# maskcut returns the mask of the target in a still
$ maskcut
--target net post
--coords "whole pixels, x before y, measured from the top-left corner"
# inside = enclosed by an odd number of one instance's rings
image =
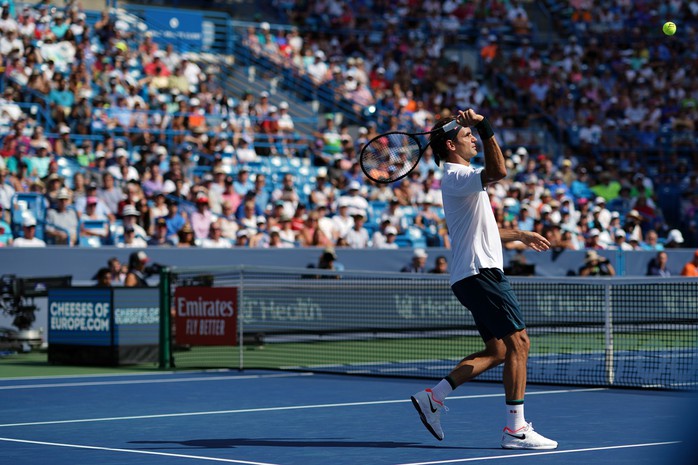
[[[160,342],[159,347],[159,368],[163,369],[167,369],[171,368],[171,325],[170,310],[171,304],[170,293],[171,289],[170,282],[170,269],[167,267],[163,267],[160,272],[159,292],[160,296],[160,313],[159,338]]]
[[[612,386],[614,383],[614,350],[612,314],[611,289],[612,284],[607,282],[604,286],[604,306],[605,308],[604,315],[605,357],[605,367],[606,383]]]
[[[242,311],[243,313],[244,291],[244,266],[241,266],[239,272],[239,286],[237,295],[238,303],[237,313],[238,333],[239,355],[239,363],[238,370],[244,370],[244,333]]]

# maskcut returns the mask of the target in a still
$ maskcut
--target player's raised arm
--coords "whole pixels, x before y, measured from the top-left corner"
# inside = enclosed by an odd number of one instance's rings
[[[504,156],[497,142],[489,122],[484,116],[477,114],[472,108],[465,111],[459,111],[456,119],[459,124],[463,126],[473,127],[478,131],[484,152],[484,169],[481,173],[481,178],[483,186],[496,182],[506,177],[507,173]]]

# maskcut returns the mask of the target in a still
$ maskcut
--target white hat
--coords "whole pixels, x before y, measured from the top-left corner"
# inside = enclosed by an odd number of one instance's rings
[[[283,101],[279,104],[279,108],[282,109],[288,109],[289,107],[289,106],[288,102],[284,101]]]
[[[59,130],[59,133],[62,134],[69,134],[70,132],[70,128],[67,126],[61,126]]]
[[[523,156],[527,156],[528,154],[528,150],[524,147],[522,146],[518,148],[515,153],[518,155]]]
[[[674,229],[669,231],[666,242],[669,243],[674,242],[678,244],[683,244],[684,240],[682,233],[678,229]]]
[[[200,100],[197,98],[191,98],[189,101],[189,105],[192,106],[199,106],[200,104]]]
[[[64,188],[63,188],[59,190],[56,196],[57,201],[58,200],[63,199],[70,199],[70,194],[68,190]]]
[[[516,200],[513,198],[508,197],[504,199],[503,204],[506,207],[514,207],[516,204]]]
[[[122,214],[123,217],[130,216],[140,216],[140,212],[132,205],[125,205],[123,209]]]
[[[117,150],[116,148],[115,155],[117,157],[127,157],[128,155],[128,153],[126,149],[122,148],[118,148]]]
[[[600,230],[597,228],[592,228],[589,233],[590,237],[600,236]]]
[[[595,203],[600,204],[600,203],[604,203],[605,205],[606,201],[605,198],[601,196],[597,196],[595,200]]]
[[[258,215],[260,216],[257,216],[256,221],[257,224],[265,223],[267,222],[266,218],[262,215]]]
[[[386,236],[391,234],[393,235],[397,235],[397,229],[393,226],[387,226],[384,231]]]
[[[544,205],[543,205],[540,211],[542,213],[550,213],[552,212],[552,208],[550,205],[546,204]]]
[[[29,227],[36,226],[36,219],[31,215],[26,215],[24,218],[22,223],[23,227]]]
[[[416,248],[413,253],[413,257],[418,258],[427,258],[428,256],[427,252],[422,248]]]
[[[359,182],[357,181],[351,181],[348,186],[348,190],[360,190],[361,187]]]

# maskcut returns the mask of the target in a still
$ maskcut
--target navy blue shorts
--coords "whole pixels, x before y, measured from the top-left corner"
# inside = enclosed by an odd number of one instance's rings
[[[508,280],[501,270],[494,268],[482,268],[479,274],[462,279],[452,285],[452,291],[461,303],[470,310],[482,339],[486,342],[495,337],[499,339],[525,328],[519,303]]]

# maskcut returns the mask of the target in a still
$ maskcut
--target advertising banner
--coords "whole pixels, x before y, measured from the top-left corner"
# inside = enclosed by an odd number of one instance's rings
[[[49,306],[48,310],[49,344],[75,344],[91,346],[108,346],[112,345],[111,294],[111,289],[95,289],[76,288],[72,289],[49,289]]]
[[[170,9],[147,9],[145,13],[145,19],[149,26],[149,31],[152,33],[154,41],[164,45],[171,43],[175,43],[177,49],[188,48],[192,50],[202,50],[204,36],[203,31],[203,15],[199,13]]]
[[[179,344],[188,345],[215,345],[220,346],[237,344],[237,287],[207,287],[193,286],[191,287],[178,287],[175,291],[174,297],[175,321],[175,341]]]
[[[158,289],[152,288],[128,288],[124,289],[114,288],[114,344],[119,346],[132,345],[157,345],[159,341],[159,296]]]

